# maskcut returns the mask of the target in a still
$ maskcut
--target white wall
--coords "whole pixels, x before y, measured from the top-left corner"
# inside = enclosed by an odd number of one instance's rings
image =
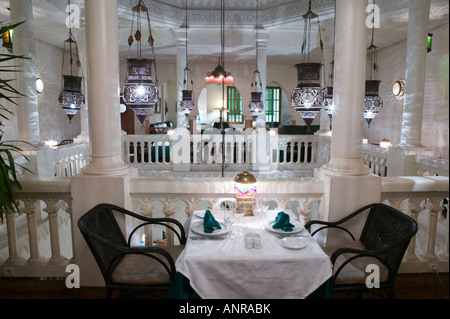
[[[427,54],[427,67],[425,93],[423,111],[422,138],[422,144],[435,152],[435,157],[449,158],[449,133],[448,129],[449,117],[449,28],[448,23],[429,31],[433,34],[433,50]],[[378,77],[382,82],[380,86],[380,95],[384,102],[383,110],[376,116],[369,127],[365,124],[364,136],[369,139],[369,143],[377,143],[384,138],[390,139],[395,146],[400,140],[403,106],[403,100],[393,96],[391,88],[395,81],[405,79],[406,61],[406,40],[378,51],[378,60],[380,68]]]

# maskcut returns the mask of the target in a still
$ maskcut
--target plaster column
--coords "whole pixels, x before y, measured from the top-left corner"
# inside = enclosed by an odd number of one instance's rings
[[[15,0],[10,2],[11,20],[11,24],[15,24],[24,21],[24,23],[14,29],[13,34],[13,55],[22,55],[30,59],[17,59],[16,62],[17,69],[21,71],[16,73],[17,80],[16,83],[16,89],[23,95],[16,100],[17,104],[15,111],[18,122],[18,139],[36,145],[40,143],[40,136],[39,119],[36,86],[36,78],[34,36],[34,23],[33,16],[32,1],[26,0]],[[27,146],[25,145],[21,148],[25,149]]]
[[[409,15],[407,39],[407,48],[406,65],[404,106],[403,115],[401,136],[399,146],[409,148],[423,148],[421,140],[424,94],[426,70],[427,39],[428,31],[430,8],[430,0],[411,0],[409,3]]]
[[[186,67],[186,49],[187,51],[186,42],[186,32],[185,28],[175,31],[176,41],[176,57],[177,65],[176,63],[177,85],[177,108],[177,127],[182,128],[188,128],[188,119],[182,111],[180,107],[180,102],[182,99],[182,92],[184,85],[184,70]]]
[[[83,172],[84,174],[101,175],[120,175],[128,173],[130,167],[122,161],[121,127],[119,89],[119,73],[118,32],[117,0],[91,0],[86,2],[86,51],[88,84],[89,118],[89,128],[91,152],[91,159],[89,164]]]
[[[256,128],[266,128],[266,98],[267,76],[267,47],[269,36],[269,31],[263,30],[258,30],[258,39],[256,39],[258,44],[258,58],[257,56],[258,69],[260,73],[262,84],[261,90],[262,94],[261,95],[261,99],[264,104],[264,110],[256,119]],[[246,107],[248,108],[248,104]]]
[[[321,171],[316,171],[316,175],[324,181],[324,195],[320,205],[319,218],[328,221],[335,221],[370,203],[380,202],[381,194],[381,178],[372,174],[362,161],[362,146],[364,118],[363,114],[365,83],[366,49],[366,2],[359,0],[336,0],[336,32],[334,96],[335,102],[335,107],[333,115],[333,130],[331,142],[331,158],[328,164],[324,165]],[[349,240],[344,234],[332,233],[322,233],[323,237],[318,239],[325,245],[329,243],[336,245],[341,241]],[[365,219],[360,219],[348,226],[358,237]]]
[[[365,9],[367,4],[358,0],[337,0],[336,5],[335,59],[334,102],[335,106],[333,114],[333,129],[331,151],[331,161],[323,168],[328,174],[349,176],[368,175],[370,170],[362,162],[362,146],[364,117],[363,112],[365,88],[366,48],[366,33],[367,29],[365,23],[366,16]]]
[[[405,74],[405,91],[401,135],[399,144],[389,150],[388,157],[389,167],[388,172],[388,176],[413,176],[417,173],[414,164],[415,156],[418,155],[433,157],[433,151],[427,149],[421,144],[423,110],[426,70],[427,39],[430,9],[430,0],[411,0],[409,7],[409,19],[408,23],[406,64],[407,66]]]
[[[119,83],[118,26],[118,15],[117,0],[85,0],[87,78],[89,107],[88,107],[90,147],[91,161],[81,173],[71,178],[72,210],[72,219],[74,223],[85,213],[99,203],[109,203],[131,210],[132,203],[129,191],[129,183],[134,171],[122,160],[122,141],[120,118]],[[74,227],[73,235],[74,255],[74,261],[80,268],[80,286],[104,286],[104,281],[100,271],[85,241],[77,227]],[[118,222],[125,234],[125,218],[118,218]]]

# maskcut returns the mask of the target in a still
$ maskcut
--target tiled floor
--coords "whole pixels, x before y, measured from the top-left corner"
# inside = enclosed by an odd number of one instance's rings
[[[66,288],[64,280],[47,280],[25,279],[0,279],[0,299],[104,299],[106,295],[104,288],[88,288],[70,289]],[[396,281],[396,287],[395,294],[397,299],[449,299],[449,278],[448,273],[434,274],[417,274],[413,275],[405,274],[398,274]],[[153,296],[144,296],[150,298],[156,298]],[[113,294],[113,298],[118,297]],[[373,298],[371,295],[367,298]]]

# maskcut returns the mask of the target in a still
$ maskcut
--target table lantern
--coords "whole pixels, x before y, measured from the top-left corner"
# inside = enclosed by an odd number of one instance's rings
[[[253,216],[252,208],[255,201],[255,195],[257,191],[256,188],[256,178],[252,174],[245,170],[244,172],[237,174],[234,180],[234,188],[236,192],[236,196],[237,210],[242,212],[244,212],[245,216]]]

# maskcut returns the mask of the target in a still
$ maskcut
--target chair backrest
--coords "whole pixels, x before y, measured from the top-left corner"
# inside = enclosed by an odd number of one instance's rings
[[[395,276],[401,263],[403,257],[411,239],[417,232],[418,228],[417,224],[412,218],[390,206],[379,203],[368,205],[370,210],[360,238],[361,242],[365,245],[367,249],[372,250],[383,248],[387,248],[386,252],[379,256],[387,262],[390,269],[390,275]]]
[[[116,248],[119,247],[127,247],[127,242],[116,220],[112,209],[105,205],[97,205],[86,213],[79,219],[77,224],[91,251],[92,252],[105,280],[106,281],[109,276],[107,274],[112,272],[120,261],[121,259],[121,251]]]

